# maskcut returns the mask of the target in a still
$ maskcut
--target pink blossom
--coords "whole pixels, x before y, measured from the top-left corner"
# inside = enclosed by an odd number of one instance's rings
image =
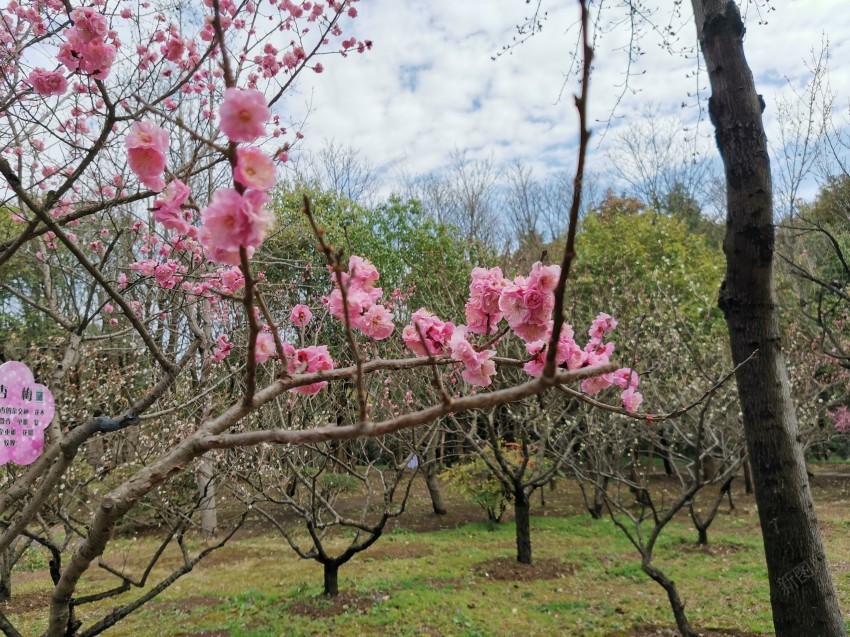
[[[850,433],[850,409],[846,406],[842,405],[833,410],[828,412],[828,415],[834,425],[836,430],[840,433]]]
[[[383,305],[373,304],[363,316],[358,319],[357,326],[366,336],[375,340],[381,340],[385,339],[391,335],[394,329],[393,316]]]
[[[581,350],[573,339],[574,333],[572,327],[564,322],[559,338],[555,359],[556,368],[567,366],[568,370],[576,367],[570,367],[570,362],[576,360],[576,352],[582,354]],[[524,365],[523,369],[529,374],[536,377],[541,376],[545,364],[547,347],[551,334],[552,326],[550,321],[544,338],[536,341],[526,343],[526,351],[534,357]],[[577,359],[582,360],[580,355]]]
[[[169,143],[169,134],[152,121],[138,121],[133,123],[124,143],[128,153],[128,161],[131,169],[139,179],[142,184],[157,192],[161,191],[165,186],[162,174],[165,168],[166,160],[166,153]]]
[[[259,137],[265,134],[265,125],[271,115],[264,96],[259,91],[252,89],[245,89],[229,88],[225,90],[224,98],[219,111],[220,122],[218,128],[233,142],[252,142]]]
[[[633,387],[629,387],[621,393],[621,398],[626,410],[630,412],[636,412],[643,401],[643,395],[639,392],[635,391]]]
[[[417,356],[438,355],[443,353],[448,344],[455,329],[454,323],[444,322],[426,309],[422,308],[413,313],[410,324],[403,329],[402,336],[404,342]]]
[[[530,318],[531,312],[525,303],[525,288],[514,283],[508,283],[502,291],[499,301],[499,307],[512,330],[516,326],[524,323]]]
[[[320,371],[334,370],[335,364],[328,351],[327,346],[321,345],[319,346],[312,346],[296,350],[291,346],[285,347],[285,354],[287,354],[289,374],[308,374]],[[296,393],[309,394],[315,394],[327,385],[327,381],[321,381],[314,383],[294,388],[289,391]]]
[[[586,379],[581,383],[581,390],[586,393],[592,395],[609,387],[613,384],[613,374],[609,373]]]
[[[68,85],[67,81],[63,73],[57,71],[53,72],[47,71],[39,66],[29,74],[29,80],[32,85],[35,92],[41,95],[62,95],[67,91]]]
[[[210,260],[233,265],[239,265],[238,251],[240,247],[255,248],[261,244],[272,221],[271,216],[265,206],[270,200],[267,194],[259,191],[250,191],[242,195],[232,189],[219,189],[213,193],[212,201],[201,213],[203,224],[199,236]]]
[[[249,146],[240,146],[237,150],[237,163],[233,175],[235,181],[248,189],[267,191],[275,186],[276,180],[276,171],[275,166],[271,158],[258,148]]]
[[[175,179],[169,183],[163,192],[163,196],[157,197],[154,203],[154,219],[163,224],[166,228],[174,230],[183,236],[190,232],[190,225],[181,207],[190,194],[190,190],[182,181]]]
[[[212,360],[215,362],[219,362],[225,358],[233,348],[233,344],[228,341],[228,336],[223,334],[218,337],[216,344],[212,351]]]
[[[349,275],[353,277],[353,284],[357,287],[365,290],[369,290],[373,289],[375,283],[379,280],[380,276],[374,265],[368,260],[356,255],[351,255],[349,259]]]
[[[600,340],[607,334],[614,330],[617,326],[617,321],[607,313],[600,313],[593,322],[591,327],[588,332],[589,338]]]
[[[68,39],[77,40],[87,43],[97,39],[102,39],[107,35],[108,25],[105,16],[97,12],[93,7],[84,7],[71,10],[70,17],[73,24],[72,28],[66,29],[65,34]]]
[[[543,266],[541,262],[537,262],[532,266],[532,270],[527,280],[529,287],[533,287],[538,288],[545,292],[554,292],[557,285],[561,270],[559,265]]]
[[[477,352],[466,338],[467,326],[458,326],[454,331],[449,342],[452,359],[461,362],[464,366],[461,375],[466,382],[472,385],[486,387],[492,382],[492,376],[496,373],[495,362],[490,359],[496,353],[492,350]]]
[[[495,266],[489,270],[482,268],[474,268],[471,273],[472,281],[469,286],[470,296],[465,308],[469,331],[481,334],[492,333],[496,331],[503,314],[499,306],[499,299],[506,284],[501,269]]]
[[[331,272],[332,281],[336,287],[329,296],[327,302],[330,313],[339,320],[346,321],[345,307],[347,306],[347,318],[351,326],[358,329],[371,338],[378,340],[388,337],[393,332],[392,315],[385,307],[375,304],[382,296],[382,290],[373,286],[381,278],[374,265],[368,260],[353,254],[349,260],[349,272],[339,274]],[[340,280],[345,289],[345,305],[343,301],[342,291],[339,287]]]
[[[297,327],[304,327],[309,324],[312,318],[312,313],[309,307],[303,304],[294,305],[290,315],[290,322]]]
[[[613,383],[624,389],[632,388],[636,388],[639,383],[638,373],[629,368],[621,368],[613,372]]]
[[[276,356],[276,349],[273,334],[266,332],[257,334],[255,348],[255,361],[260,364],[264,363],[270,358]]]
[[[239,268],[235,267],[222,270],[219,273],[220,286],[219,287],[222,292],[228,294],[232,294],[238,291],[243,287],[245,282],[243,274]]]

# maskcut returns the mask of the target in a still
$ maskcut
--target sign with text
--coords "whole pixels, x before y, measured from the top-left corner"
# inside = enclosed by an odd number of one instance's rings
[[[36,383],[33,375],[28,366],[20,362],[10,361],[0,365],[0,466],[10,462],[20,465],[29,465],[37,459],[44,447],[44,432],[54,416],[54,401],[51,392],[43,385]]]

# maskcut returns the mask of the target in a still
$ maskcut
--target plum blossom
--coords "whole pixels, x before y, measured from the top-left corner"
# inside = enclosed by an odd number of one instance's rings
[[[133,123],[124,143],[128,153],[128,162],[131,169],[136,175],[141,183],[152,190],[159,192],[165,187],[165,182],[162,176],[166,162],[166,154],[169,144],[169,134],[152,121],[138,121]]]
[[[451,322],[443,322],[436,315],[421,307],[411,316],[411,323],[402,330],[402,338],[406,345],[418,356],[438,355],[443,353],[448,344],[455,329],[455,325]]]
[[[252,142],[265,133],[265,125],[271,115],[263,94],[254,89],[226,88],[219,112],[220,121],[219,128],[232,142]]]
[[[266,332],[261,332],[256,336],[255,351],[255,361],[260,364],[264,363],[270,358],[276,356],[276,349],[273,334]]]
[[[393,316],[384,306],[377,304],[373,304],[369,309],[358,321],[357,326],[366,336],[375,340],[381,340],[385,339],[391,335],[394,329]]]
[[[169,183],[163,192],[163,196],[157,197],[153,205],[154,219],[162,224],[167,228],[175,231],[182,235],[190,234],[192,227],[189,223],[186,212],[181,207],[190,194],[189,188],[178,178]]]
[[[304,327],[309,324],[312,319],[312,313],[309,307],[303,304],[294,305],[290,315],[290,322],[297,327]]]
[[[492,382],[492,376],[496,373],[495,362],[491,359],[495,352],[491,350],[477,352],[467,339],[466,335],[468,330],[467,326],[458,326],[454,331],[449,342],[449,347],[453,360],[460,362],[464,365],[461,375],[466,382],[472,385],[486,387]]]
[[[40,67],[38,67],[29,74],[28,78],[36,94],[47,96],[64,94],[68,88],[68,83],[63,73],[56,71],[47,71]]]
[[[555,357],[555,363],[557,367],[565,367],[572,370],[581,367],[585,360],[582,350],[575,342],[573,328],[568,324],[564,322],[559,338],[557,351]],[[546,358],[546,350],[552,329],[551,320],[544,339],[526,343],[526,351],[534,357],[524,365],[523,369],[531,376],[538,377],[542,374]]]
[[[242,195],[232,189],[220,189],[214,192],[210,204],[202,211],[201,216],[203,224],[199,232],[199,237],[208,260],[231,265],[240,265],[239,248],[245,247],[251,257],[255,248],[261,244],[272,222],[271,215],[265,206],[271,200],[267,194],[259,191],[250,191]]]
[[[850,409],[846,406],[842,405],[833,410],[828,412],[828,415],[834,425],[836,430],[840,433],[850,433]]]
[[[342,321],[346,321],[346,310],[349,324],[371,338],[378,340],[386,339],[393,331],[393,315],[383,306],[377,303],[383,293],[381,288],[374,287],[380,276],[374,265],[367,260],[356,255],[350,255],[348,272],[339,274],[332,272],[331,277],[335,286],[327,300],[328,308],[332,316]],[[339,286],[340,279],[346,291],[344,304],[342,292]]]
[[[481,334],[494,333],[497,329],[497,325],[502,319],[503,314],[499,306],[499,300],[506,283],[500,268],[495,267],[488,270],[483,268],[473,268],[472,273],[472,281],[469,286],[470,296],[465,308],[468,331]]]
[[[591,339],[600,340],[607,334],[613,331],[618,325],[617,321],[607,313],[600,313],[593,322],[588,334]]]
[[[635,391],[633,387],[629,387],[621,393],[621,399],[627,411],[632,412],[636,412],[643,401],[643,395],[639,392]]]
[[[237,163],[233,173],[234,181],[248,189],[267,191],[274,187],[276,180],[276,171],[275,166],[271,158],[258,148],[249,146],[240,146],[237,150]]]
[[[335,364],[328,351],[327,346],[323,345],[306,347],[297,350],[288,344],[284,344],[284,349],[288,362],[288,369],[290,374],[308,374],[320,371],[334,370]],[[305,394],[316,394],[327,385],[327,381],[320,381],[311,384],[293,388],[290,392]]]
[[[113,33],[113,44],[105,41],[110,34],[105,16],[98,12],[92,7],[85,7],[72,10],[70,16],[73,26],[66,29],[63,33],[64,39],[56,58],[70,71],[80,71],[91,75],[96,79],[106,79],[117,54],[116,40]]]
[[[212,360],[215,362],[220,362],[229,354],[233,347],[233,344],[228,341],[227,335],[223,334],[217,338],[215,346],[212,351]]]

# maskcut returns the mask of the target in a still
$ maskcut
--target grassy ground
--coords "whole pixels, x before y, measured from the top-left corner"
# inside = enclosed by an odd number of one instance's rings
[[[666,635],[673,622],[663,591],[641,573],[635,550],[610,520],[595,521],[580,512],[566,482],[553,494],[547,493],[547,507],[537,506],[532,523],[535,566],[523,568],[514,562],[514,526],[510,520],[495,528],[479,521],[436,530],[482,516],[479,511],[452,499],[453,515],[442,521],[429,513],[425,492],[415,492],[410,515],[397,523],[391,532],[340,570],[340,597],[332,603],[321,596],[322,571],[317,563],[297,559],[281,538],[259,527],[219,551],[149,604],[105,634],[111,637],[236,637],[405,635],[566,635],[589,636]],[[685,517],[667,529],[658,549],[658,562],[678,585],[692,623],[715,634],[771,635],[768,585],[753,501],[736,491],[736,510],[720,515],[709,533],[711,543],[706,549],[695,545],[696,533]],[[850,609],[850,543],[847,539],[850,517],[846,514],[849,478],[831,477],[812,481],[829,556],[842,605]],[[24,627],[24,636],[40,632],[49,595],[46,570],[38,568],[16,574],[15,597],[4,611]],[[137,573],[155,545],[153,539],[116,540],[107,557],[110,563]],[[101,590],[116,581],[102,571],[85,581],[85,591]],[[111,605],[79,608],[80,618],[101,616]],[[179,564],[177,552],[168,555],[165,566]],[[151,579],[168,573],[160,567]]]

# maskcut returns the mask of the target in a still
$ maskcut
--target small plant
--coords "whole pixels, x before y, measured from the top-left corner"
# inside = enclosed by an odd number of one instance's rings
[[[480,458],[470,462],[456,465],[445,470],[442,476],[448,483],[456,488],[465,499],[480,506],[486,512],[489,522],[500,523],[507,507],[511,500],[512,495],[496,477],[485,462]]]

